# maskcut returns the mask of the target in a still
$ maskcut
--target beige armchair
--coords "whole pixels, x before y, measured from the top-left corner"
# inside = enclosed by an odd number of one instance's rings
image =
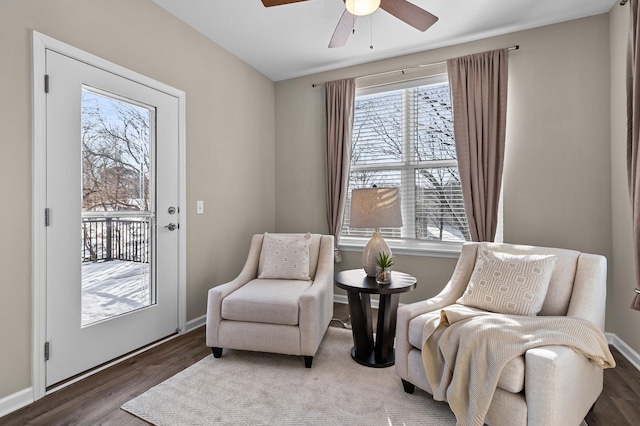
[[[455,303],[464,293],[473,271],[478,251],[480,247],[513,254],[554,254],[557,259],[539,316],[568,316],[588,320],[600,329],[604,329],[606,291],[606,259],[598,255],[586,254],[571,250],[489,243],[468,243],[463,246],[459,260],[450,281],[438,295],[430,299],[400,307],[397,313],[397,324],[395,366],[396,373],[401,378],[406,392],[413,393],[414,385],[434,395],[426,376],[421,349],[423,342],[423,325],[443,308]],[[528,350],[525,354],[510,361],[500,375],[497,387],[484,421],[487,425],[579,425],[595,402],[603,389],[603,370],[566,346],[544,346]]]
[[[309,279],[279,279],[276,273],[266,274],[267,261],[263,247],[264,234],[253,235],[247,260],[239,276],[232,281],[209,290],[206,329],[206,343],[212,350],[215,358],[222,356],[222,348],[276,353],[303,356],[307,368],[311,367],[312,361],[327,329],[333,313],[334,240],[332,235],[310,234],[308,265]],[[267,234],[271,236],[293,236],[296,234]],[[290,259],[284,258],[282,262],[287,263]],[[259,278],[260,274],[271,278]]]

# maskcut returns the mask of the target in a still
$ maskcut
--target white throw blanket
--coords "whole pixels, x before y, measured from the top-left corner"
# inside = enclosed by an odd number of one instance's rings
[[[564,345],[587,357],[589,361],[603,368],[615,367],[615,362],[611,354],[604,333],[589,321],[568,317],[534,317],[498,314],[483,312],[461,305],[452,305],[441,310],[440,316],[428,321],[424,326],[422,356],[428,380],[433,392],[434,399],[448,402],[456,417],[458,425],[482,426],[504,366],[513,359],[524,354],[528,349],[550,345]]]

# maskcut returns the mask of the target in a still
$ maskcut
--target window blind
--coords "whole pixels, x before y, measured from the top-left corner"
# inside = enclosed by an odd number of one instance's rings
[[[385,238],[409,239],[448,242],[462,242],[470,240],[460,184],[456,155],[451,106],[448,83],[441,77],[421,80],[413,86],[401,87],[385,86],[371,89],[356,97],[351,152],[351,165],[347,203],[343,225],[343,235],[369,237],[373,231],[369,229],[350,229],[349,224],[351,190],[355,188],[386,187],[399,187],[401,192],[403,223],[403,228],[380,229]]]

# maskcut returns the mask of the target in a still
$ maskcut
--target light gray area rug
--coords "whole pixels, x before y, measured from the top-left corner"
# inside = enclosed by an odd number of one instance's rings
[[[351,331],[330,327],[327,332],[310,369],[306,369],[301,357],[243,351],[224,350],[222,358],[216,359],[211,355],[123,405],[123,409],[138,417],[155,425],[331,425],[455,425],[455,418],[446,403],[434,401],[429,394],[418,389],[412,395],[405,393],[393,367],[378,369],[361,366],[351,359],[350,352],[352,345]]]

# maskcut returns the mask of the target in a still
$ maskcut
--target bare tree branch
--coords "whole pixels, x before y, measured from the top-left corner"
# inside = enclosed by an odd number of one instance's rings
[[[83,183],[83,210],[88,211],[100,211],[145,210],[149,209],[149,179],[150,161],[149,114],[144,109],[88,92],[84,92],[82,108],[82,149]]]

